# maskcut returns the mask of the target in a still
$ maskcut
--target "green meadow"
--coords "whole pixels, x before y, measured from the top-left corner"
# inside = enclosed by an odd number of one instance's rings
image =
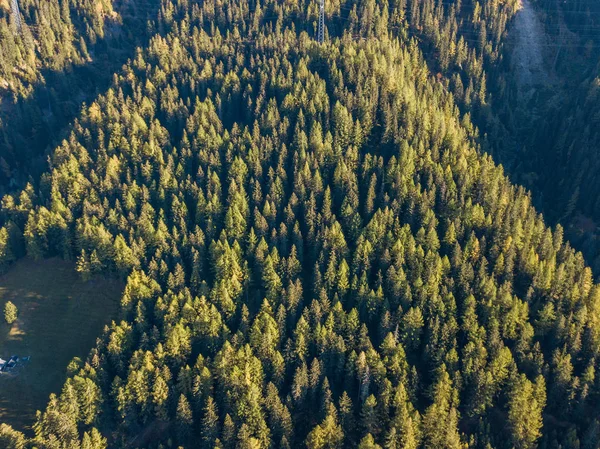
[[[44,410],[51,393],[59,393],[65,380],[68,363],[75,357],[85,358],[105,326],[117,316],[123,284],[115,279],[96,278],[86,281],[80,279],[72,263],[58,259],[35,261],[26,259],[20,261],[5,274],[0,277],[0,306],[3,312],[5,301],[11,301],[17,306],[19,313],[17,321],[9,326],[2,315],[0,326],[0,358],[6,360],[13,355],[21,357],[31,356],[30,361],[22,364],[10,373],[0,373],[0,422],[5,422],[20,430],[30,431],[37,410]]]

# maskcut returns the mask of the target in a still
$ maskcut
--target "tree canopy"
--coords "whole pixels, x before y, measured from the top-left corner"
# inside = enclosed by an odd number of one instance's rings
[[[45,449],[168,448],[507,448],[596,448],[600,431],[600,290],[582,256],[564,241],[562,227],[548,228],[523,188],[512,185],[503,171],[483,149],[473,116],[484,113],[488,100],[484,65],[500,57],[504,30],[517,5],[510,2],[359,1],[326,3],[327,31],[324,44],[315,41],[318,6],[315,2],[162,0],[157,16],[146,25],[151,37],[113,77],[111,85],[78,113],[61,143],[53,149],[45,175],[2,200],[0,239],[4,265],[21,255],[72,258],[83,277],[102,273],[127,279],[121,319],[108,326],[83,364],[38,416],[31,440],[2,425],[0,437],[16,447]],[[459,21],[480,36],[474,46],[464,28]]]

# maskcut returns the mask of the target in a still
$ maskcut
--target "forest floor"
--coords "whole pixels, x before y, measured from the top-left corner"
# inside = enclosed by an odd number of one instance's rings
[[[74,357],[85,358],[106,325],[117,316],[123,286],[122,282],[112,279],[97,278],[83,282],[75,271],[72,263],[58,259],[35,261],[25,259],[20,261],[0,278],[0,314],[6,301],[11,300],[19,310],[18,320],[10,327],[0,316],[0,358],[7,360],[13,355],[21,357],[31,356],[31,360],[23,364],[13,373],[0,373],[0,422],[5,422],[20,430],[30,431],[37,410],[45,409],[50,393],[59,393],[66,378],[66,367]]]

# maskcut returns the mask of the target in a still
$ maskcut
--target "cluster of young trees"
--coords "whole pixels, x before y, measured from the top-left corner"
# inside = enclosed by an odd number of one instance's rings
[[[38,184],[2,199],[3,242],[12,258],[24,252],[33,257],[61,256],[75,260],[83,276],[103,273],[126,277],[122,319],[109,325],[85,361],[72,363],[63,389],[38,416],[32,440],[6,426],[0,427],[0,440],[19,448],[58,449],[155,448],[482,448],[543,448],[596,449],[600,436],[600,290],[582,256],[563,241],[563,228],[548,229],[524,189],[513,186],[489,155],[481,154],[469,114],[462,113],[447,86],[431,73],[417,40],[406,31],[423,25],[433,32],[426,3],[328,3],[328,40],[321,46],[314,39],[318,5],[305,0],[294,3],[240,0],[196,2],[163,0],[156,34],[115,77],[110,89],[82,111],[68,137],[53,151],[49,170]],[[493,56],[499,41],[447,62],[458,65]],[[452,29],[441,2],[434,8]]]

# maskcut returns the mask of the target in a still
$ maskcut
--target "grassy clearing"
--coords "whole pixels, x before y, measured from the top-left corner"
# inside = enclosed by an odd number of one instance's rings
[[[115,280],[98,278],[85,282],[80,279],[72,263],[57,259],[34,261],[25,259],[19,262],[0,278],[0,358],[7,359],[12,355],[31,356],[31,360],[14,375],[0,374],[0,422],[5,422],[20,430],[29,430],[34,420],[36,411],[45,408],[50,393],[59,393],[66,378],[66,367],[73,357],[86,357],[104,327],[117,315],[123,284]],[[7,300],[11,301],[19,308],[18,320],[10,326],[6,324],[2,311]]]

